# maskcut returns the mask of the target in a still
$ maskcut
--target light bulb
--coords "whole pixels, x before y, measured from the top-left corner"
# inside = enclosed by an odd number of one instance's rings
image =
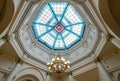
[[[67,64],[66,60],[65,63],[66,64]]]
[[[67,61],[68,64],[70,64],[70,61]]]
[[[67,66],[67,68],[70,68],[70,66]]]
[[[50,69],[51,69],[51,67],[47,67]]]
[[[58,58],[57,56],[57,60],[60,60],[59,56]]]
[[[53,66],[56,67],[56,65]]]
[[[47,65],[51,64],[49,63],[48,61]]]
[[[52,61],[55,61],[54,57],[53,59],[52,57]]]
[[[65,61],[65,59],[63,58],[60,59],[63,61]]]
[[[61,66],[58,67],[61,68]]]

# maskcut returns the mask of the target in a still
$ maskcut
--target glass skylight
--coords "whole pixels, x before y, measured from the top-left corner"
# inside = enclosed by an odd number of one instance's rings
[[[53,50],[64,50],[68,49],[78,42],[80,41],[83,36],[83,35],[85,28],[85,24],[82,18],[81,17],[72,5],[66,2],[51,2],[47,3],[39,13],[37,17],[34,19],[33,24],[33,30],[36,37],[38,41],[39,41],[48,47]]]

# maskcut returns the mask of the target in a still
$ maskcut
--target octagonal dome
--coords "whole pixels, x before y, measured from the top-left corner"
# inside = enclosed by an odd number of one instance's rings
[[[46,64],[46,62],[50,61],[52,57],[55,57],[59,52],[61,56],[65,58],[70,60],[71,64],[73,64],[78,61],[88,57],[94,53],[94,49],[98,49],[100,47],[99,44],[104,41],[103,39],[101,30],[102,30],[101,26],[95,21],[92,15],[94,15],[88,11],[86,10],[87,6],[86,6],[80,2],[79,4],[71,0],[67,2],[65,1],[58,1],[52,2],[49,0],[43,1],[45,0],[41,0],[33,3],[31,5],[28,11],[23,15],[26,15],[21,21],[20,25],[16,27],[19,27],[19,29],[15,31],[17,31],[19,32],[15,34],[17,38],[17,42],[19,45],[24,54],[29,57],[29,59],[37,61],[39,61],[39,64],[43,63]],[[71,34],[77,37],[77,36],[80,37],[80,38],[74,41],[70,40],[74,38],[72,38],[69,40],[73,42],[69,44],[68,43],[68,48],[64,41],[68,36],[73,37],[69,35]],[[42,15],[44,15],[46,9],[48,9],[47,15],[49,15],[51,14],[50,18],[44,20],[44,17],[42,18],[43,20],[41,21],[40,19]],[[67,15],[67,19],[66,17],[67,11],[69,8],[74,12],[69,13],[75,13],[75,17],[74,18],[71,18],[71,15]],[[54,42],[51,46],[46,44],[48,43],[44,41],[47,39],[49,39],[50,42],[51,40],[49,37],[53,38],[52,42]],[[62,11],[61,9],[60,12],[56,12],[58,11],[60,11],[55,7],[61,7],[63,8],[63,12]],[[67,30],[68,35],[67,33],[66,36],[61,36],[63,32],[64,34]],[[76,16],[78,19],[77,21],[71,20],[75,18]],[[59,42],[61,47],[59,48],[58,49],[57,45]],[[45,40],[43,39],[41,42],[42,37],[46,37]],[[53,7],[52,9],[52,5],[55,5],[54,9]],[[71,23],[69,22],[68,21],[68,20],[72,22]],[[67,23],[67,24],[64,22],[65,20]],[[67,26],[71,24],[73,25],[69,26]],[[54,15],[53,13],[52,11],[54,11]],[[49,35],[48,37],[45,35]],[[56,47],[54,47],[55,45],[56,43]],[[53,22],[54,19],[54,24]],[[57,34],[58,36],[55,35]],[[54,10],[55,8],[55,12]],[[61,13],[63,13],[64,12],[64,14]],[[57,21],[58,19],[58,23]],[[60,21],[61,19],[61,23]],[[50,33],[49,31],[50,29]]]
[[[43,8],[42,8],[37,16],[33,21],[33,29],[36,39],[46,46],[53,50],[64,50],[68,49],[78,42],[82,39],[85,28],[85,24],[84,21],[72,5],[66,2],[47,2],[49,3],[45,4]]]

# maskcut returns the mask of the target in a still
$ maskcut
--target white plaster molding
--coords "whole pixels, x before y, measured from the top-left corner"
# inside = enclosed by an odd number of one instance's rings
[[[0,68],[0,72],[5,72],[3,73],[9,74],[10,72],[10,71],[5,69],[1,67]]]
[[[24,53],[20,46],[17,42],[15,37],[15,33],[11,34],[10,38],[10,42],[15,50],[16,50],[17,53],[20,58],[22,57]]]
[[[22,60],[29,64],[30,64],[36,67],[46,71],[48,70],[48,67],[44,64],[42,62],[38,61],[35,59],[32,58],[34,57],[30,58],[28,55],[28,58],[25,54],[23,58],[22,56]]]
[[[13,0],[14,6],[14,14],[15,14],[17,10],[20,5],[20,3],[23,1],[21,0]]]
[[[13,25],[12,26],[11,31],[10,29],[9,35],[13,33],[15,31],[16,27],[18,27],[19,24],[22,18],[25,14],[23,13],[27,12],[27,11],[29,8],[30,3],[25,1],[22,6],[19,13],[16,18]]]
[[[17,63],[13,70],[11,72],[6,79],[6,81],[14,81],[12,80],[15,75],[20,67],[21,67],[21,64],[19,63]]]
[[[5,35],[7,35],[9,29],[10,23],[7,28],[6,26],[6,28],[0,35],[1,40]]]
[[[120,47],[120,39],[114,38],[112,39],[111,40],[114,45],[116,45],[119,49]]]
[[[97,23],[100,28],[100,30],[102,30],[106,35],[107,33],[106,29],[105,29],[103,24],[99,18],[98,12],[97,14],[94,9],[94,7],[93,9],[91,2],[90,4],[89,0],[85,1],[84,3],[86,7],[92,14],[92,16],[93,16],[95,21],[97,21]],[[99,30],[99,29],[98,28],[98,30]]]
[[[28,67],[30,68],[25,68],[16,73],[15,78],[12,80],[15,81],[22,77],[23,76],[28,75],[32,75],[36,77],[39,81],[44,81],[44,78],[41,72],[38,70],[34,68]]]
[[[97,66],[95,62],[94,62],[87,64],[81,67],[80,67],[72,72],[72,75],[75,76],[76,76],[83,73],[96,68]]]
[[[101,33],[101,37],[100,42],[96,48],[95,52],[93,53],[97,56],[95,57],[98,57],[102,49],[107,41],[106,36],[102,31]]]
[[[97,62],[97,66],[98,68],[100,81],[113,81],[111,76],[110,75],[102,65],[100,62]]]
[[[95,61],[96,58],[93,54],[93,56],[83,59],[85,60],[80,61],[72,66],[71,66],[70,70],[72,71],[83,66]]]
[[[6,41],[6,39],[0,39],[0,48]]]

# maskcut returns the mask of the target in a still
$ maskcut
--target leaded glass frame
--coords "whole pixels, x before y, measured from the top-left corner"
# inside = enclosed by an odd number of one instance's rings
[[[85,29],[85,25],[86,27],[84,20],[82,18],[71,4],[66,2],[48,2],[38,14],[33,21],[33,27],[32,27],[36,38],[38,41],[42,43],[46,46],[53,50],[64,50],[68,49],[78,42],[83,38],[83,36]]]

